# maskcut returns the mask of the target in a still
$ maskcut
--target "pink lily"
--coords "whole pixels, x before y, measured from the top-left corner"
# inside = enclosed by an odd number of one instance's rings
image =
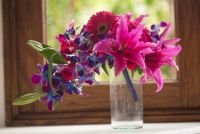
[[[161,35],[160,38],[159,42],[158,40],[158,45],[155,47],[151,49],[153,50],[146,53],[143,53],[145,59],[145,63],[146,67],[144,76],[141,78],[141,82],[145,82],[148,78],[153,78],[155,81],[157,85],[157,89],[156,92],[158,92],[162,89],[163,85],[163,79],[161,73],[160,67],[163,65],[169,65],[177,68],[178,71],[178,67],[173,59],[173,57],[177,56],[178,54],[181,50],[181,46],[179,45],[175,46],[171,45],[181,40],[177,38],[175,38],[167,40],[164,39],[167,35],[169,32],[170,28],[170,24],[168,24],[168,25]]]
[[[164,47],[162,46],[166,47],[170,45],[174,44],[180,41],[180,38],[176,38],[165,40],[165,39],[169,33],[171,29],[171,24],[170,23],[168,24],[167,25],[165,29],[161,34],[160,36],[160,40],[158,42],[159,46],[158,44],[158,47]]]
[[[143,25],[139,25],[134,29],[129,32],[128,31],[127,19],[126,18],[121,16],[119,20],[119,24],[117,28],[116,35],[116,39],[107,39],[97,43],[94,47],[93,49],[95,52],[104,53],[111,55],[114,57],[114,62],[115,76],[116,76],[122,71],[123,71],[127,64],[128,63],[137,64],[140,68],[144,70],[145,68],[144,60],[143,57],[140,52],[141,51],[146,48],[153,44],[148,42],[147,43],[141,42],[139,42],[140,37],[141,37],[144,26]]]

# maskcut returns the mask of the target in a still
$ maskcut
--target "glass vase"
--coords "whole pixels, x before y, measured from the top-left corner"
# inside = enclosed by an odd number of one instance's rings
[[[131,81],[130,80],[128,84],[127,82],[127,78],[124,77],[124,73],[119,74],[116,78],[114,75],[114,69],[111,69],[110,72],[110,95],[111,115],[111,124],[112,128],[117,129],[133,129],[142,128],[143,126],[143,102],[142,85],[137,81],[133,81],[132,76],[131,78],[131,73],[126,70],[129,78]],[[130,85],[130,81],[132,85],[133,83],[134,89],[137,95],[137,99],[135,99],[131,93],[128,85]]]

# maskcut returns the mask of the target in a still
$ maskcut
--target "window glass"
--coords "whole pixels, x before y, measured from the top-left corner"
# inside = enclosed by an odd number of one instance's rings
[[[156,24],[163,20],[166,21],[171,21],[172,23],[173,17],[172,13],[173,11],[171,5],[172,0],[46,0],[47,24],[47,41],[50,46],[57,48],[59,47],[57,42],[55,38],[56,34],[60,33],[64,33],[64,31],[69,22],[73,19],[76,21],[75,26],[82,26],[82,25],[87,23],[87,21],[92,14],[98,11],[106,10],[107,11],[111,11],[117,14],[130,12],[133,16],[133,18],[137,17],[142,14],[147,14],[151,17],[146,18],[144,22],[149,26],[152,24]],[[165,79],[175,79],[176,77],[176,70],[172,68],[168,67],[163,67],[162,70],[164,78]],[[108,81],[109,77],[101,70],[101,75],[96,75],[96,80],[99,81]],[[138,79],[140,78],[138,74],[136,74],[134,78]],[[171,35],[173,35],[173,31],[172,30]]]

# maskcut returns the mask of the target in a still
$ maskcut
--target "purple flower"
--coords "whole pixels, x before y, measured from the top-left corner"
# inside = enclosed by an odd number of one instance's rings
[[[75,86],[74,85],[74,84],[68,81],[64,83],[64,90],[69,94],[76,93],[77,94],[81,94],[81,90]]]
[[[61,98],[63,94],[62,91],[58,90],[54,92],[52,91],[49,85],[45,86],[43,86],[42,89],[43,93],[45,93],[45,96],[41,97],[40,101],[41,100],[42,101],[47,101],[47,103],[48,109],[52,111],[53,109],[54,111],[54,104],[58,103],[56,102],[61,102]]]

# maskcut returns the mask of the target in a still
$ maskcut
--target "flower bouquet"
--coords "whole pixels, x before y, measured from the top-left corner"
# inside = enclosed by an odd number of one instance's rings
[[[46,64],[42,65],[37,65],[39,73],[32,75],[32,83],[36,85],[36,89],[34,92],[26,94],[13,101],[13,105],[23,105],[38,101],[46,101],[49,110],[53,110],[58,103],[62,102],[62,98],[64,94],[75,94],[83,96],[88,96],[82,89],[84,83],[93,84],[95,80],[94,78],[95,74],[100,74],[99,69],[102,67],[105,72],[109,74],[107,69],[108,67],[114,70],[114,78],[122,74],[128,90],[127,90],[133,102],[137,102],[140,98],[137,94],[136,90],[132,81],[132,76],[129,72],[132,74],[137,71],[141,74],[141,83],[145,83],[148,79],[152,79],[156,82],[157,88],[156,92],[159,92],[163,86],[163,79],[162,79],[160,67],[164,65],[169,65],[178,68],[173,59],[181,50],[181,45],[176,46],[172,44],[179,42],[180,38],[166,39],[170,29],[170,23],[165,22],[161,22],[158,24],[154,24],[149,28],[142,23],[143,19],[148,15],[142,15],[135,19],[131,19],[131,14],[128,13],[124,15],[116,15],[110,12],[105,11],[101,11],[90,17],[86,25],[81,28],[74,26],[74,21],[71,21],[65,32],[56,36],[60,46],[60,50],[57,50],[47,45],[31,40],[26,43],[34,49],[46,59]]]

